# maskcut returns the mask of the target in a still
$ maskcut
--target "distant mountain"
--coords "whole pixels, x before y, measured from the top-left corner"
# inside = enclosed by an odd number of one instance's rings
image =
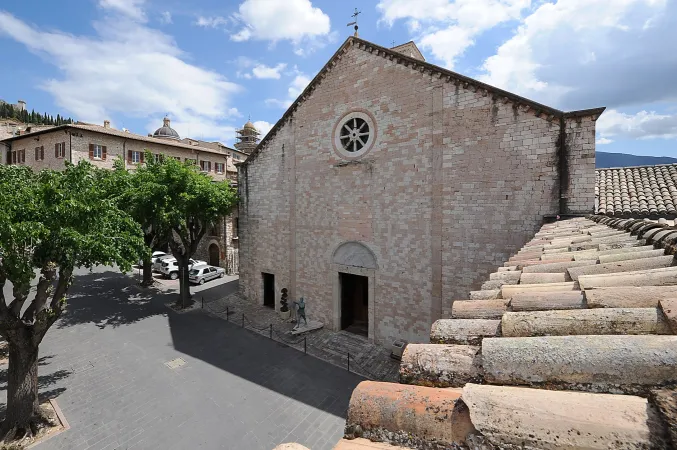
[[[597,151],[596,154],[596,168],[607,168],[618,167],[641,166],[667,164],[672,164],[677,163],[677,158],[665,157],[641,156],[628,154],[603,152]]]

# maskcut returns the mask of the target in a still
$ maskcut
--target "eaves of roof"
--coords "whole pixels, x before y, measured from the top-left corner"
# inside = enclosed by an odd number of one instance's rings
[[[310,82],[304,90],[290,106],[244,162],[238,165],[246,165],[255,159],[259,153],[276,134],[287,120],[293,115],[303,101],[307,98],[336,63],[340,56],[346,52],[351,45],[355,45],[368,51],[395,61],[406,66],[436,74],[455,84],[461,84],[465,87],[472,86],[477,90],[483,90],[497,98],[501,98],[514,103],[527,106],[538,116],[542,114],[554,118],[564,118],[594,116],[598,116],[607,108],[603,107],[565,112],[520,96],[430,63],[413,58],[395,51],[350,35],[346,40]]]

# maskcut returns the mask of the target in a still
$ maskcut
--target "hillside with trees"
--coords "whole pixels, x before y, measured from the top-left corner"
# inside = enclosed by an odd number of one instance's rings
[[[46,113],[43,114],[37,113],[33,110],[29,112],[26,110],[21,111],[15,108],[11,104],[5,103],[0,103],[0,119],[14,119],[28,124],[45,125],[54,125],[56,126],[64,124],[69,124],[74,122],[72,118],[62,117],[59,113],[55,117]]]

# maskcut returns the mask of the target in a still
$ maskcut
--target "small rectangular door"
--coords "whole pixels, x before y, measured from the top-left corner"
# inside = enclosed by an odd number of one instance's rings
[[[341,294],[341,329],[357,334],[368,336],[368,278],[365,276],[343,273],[339,273],[339,278]]]
[[[275,304],[275,291],[274,274],[262,273],[263,283],[263,304],[267,307],[274,308]]]

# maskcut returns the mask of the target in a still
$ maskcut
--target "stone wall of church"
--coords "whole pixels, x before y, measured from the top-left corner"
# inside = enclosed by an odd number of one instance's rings
[[[305,296],[309,315],[334,328],[336,321],[336,279],[341,268],[331,263],[334,250],[345,241],[358,241],[370,249],[379,264],[373,277],[373,340],[384,343],[400,337],[413,342],[427,341],[430,325],[454,299],[463,299],[528,240],[542,223],[543,216],[559,212],[558,145],[560,122],[488,93],[448,81],[420,68],[410,67],[352,46],[253,160],[240,167],[240,281],[244,294],[262,304],[262,272],[275,274],[276,292],[287,286],[292,299]],[[378,136],[372,149],[360,159],[347,160],[334,150],[333,132],[340,118],[352,111],[362,111],[374,118]],[[594,121],[581,129],[582,136],[569,141],[569,157],[581,166],[571,171],[570,204],[583,209],[587,197],[575,184],[578,177],[587,180],[588,172],[581,153],[594,136]],[[590,171],[594,183],[594,166]]]

